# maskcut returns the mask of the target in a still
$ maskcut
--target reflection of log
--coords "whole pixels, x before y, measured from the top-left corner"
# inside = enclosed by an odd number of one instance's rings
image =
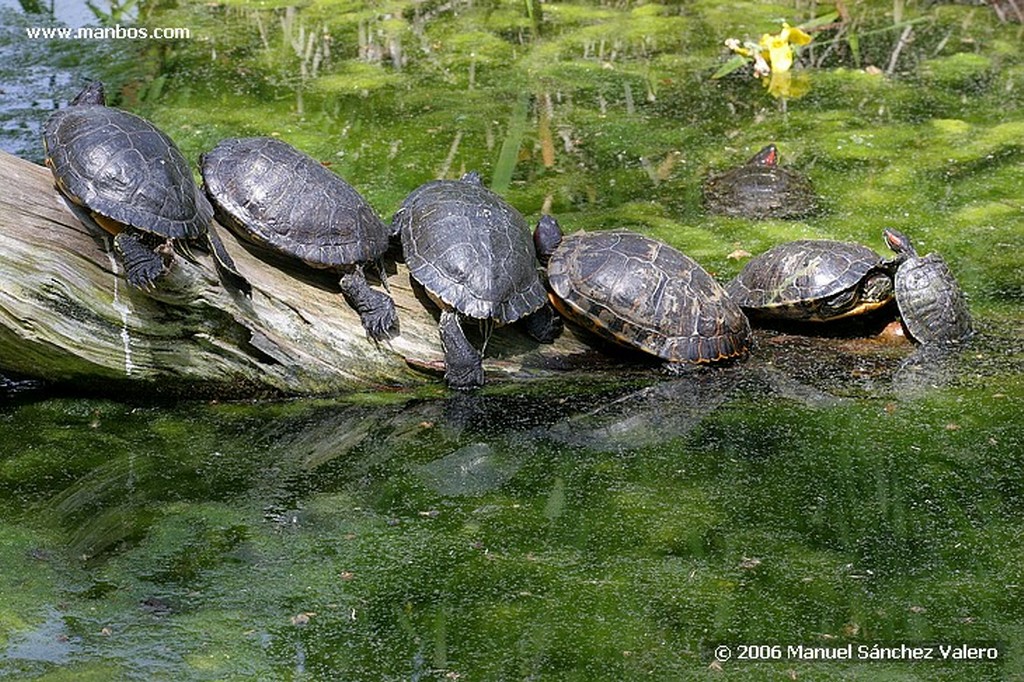
[[[127,286],[121,266],[66,205],[54,189],[50,173],[44,168],[0,152],[0,265],[0,371],[95,388],[95,381],[157,382],[171,392],[189,394],[201,388],[224,394],[327,394],[379,385],[410,385],[426,378],[409,365],[440,368],[442,357],[433,313],[414,295],[405,266],[392,267],[387,280],[399,311],[401,331],[390,343],[376,345],[366,338],[357,315],[347,307],[330,277],[278,269],[251,254],[225,230],[219,231],[239,268],[254,286],[251,300],[230,292],[219,283],[208,255],[195,252],[195,262],[179,256],[152,296]],[[563,363],[566,357],[586,350],[570,333],[550,347],[540,347],[517,330],[497,330],[489,346],[485,367],[493,374],[519,375],[530,368]]]

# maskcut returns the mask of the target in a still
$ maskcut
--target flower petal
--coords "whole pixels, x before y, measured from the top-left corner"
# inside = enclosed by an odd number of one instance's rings
[[[783,72],[787,71],[791,68],[793,61],[793,50],[787,42],[779,41],[769,49],[769,61],[774,72]]]
[[[812,41],[813,37],[798,27],[787,27],[789,30],[788,38],[790,43],[800,46],[806,45]]]

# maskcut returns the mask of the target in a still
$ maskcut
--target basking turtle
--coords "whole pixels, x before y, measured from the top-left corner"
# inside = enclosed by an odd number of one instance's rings
[[[726,287],[728,294],[752,319],[795,321],[826,322],[864,314],[880,309],[893,300],[892,273],[895,261],[885,261],[873,250],[860,244],[828,240],[798,240],[779,245],[749,261],[741,271]]]
[[[965,298],[947,264],[941,256],[933,253],[922,257],[918,255],[909,238],[905,235],[893,229],[885,229],[883,235],[890,248],[897,253],[898,268],[895,275],[895,296],[903,326],[911,338],[922,345],[959,343],[973,334],[971,318]]]
[[[388,248],[391,230],[352,186],[314,159],[284,142],[270,137],[225,139],[201,157],[200,165],[206,191],[215,208],[218,219],[241,238],[257,246],[317,268],[341,272],[340,287],[346,301],[359,314],[365,331],[375,340],[386,339],[397,322],[396,306],[390,296],[369,287],[363,274],[362,263],[376,262],[383,283],[386,279],[379,260]]]
[[[472,388],[483,384],[482,355],[468,341],[461,326],[460,317],[472,318],[482,322],[484,330],[484,350],[493,326],[510,324],[527,317],[529,334],[541,342],[551,342],[558,331],[555,314],[547,305],[547,294],[538,272],[538,265],[528,226],[521,214],[498,195],[483,187],[478,173],[470,173],[457,180],[437,180],[422,185],[408,196],[394,216],[393,225],[401,234],[404,256],[412,276],[442,308],[439,326],[446,367],[445,378],[451,388]]]
[[[703,185],[704,202],[708,211],[715,214],[756,219],[791,219],[804,217],[817,211],[817,200],[810,182],[803,174],[778,166],[778,150],[774,144],[769,144],[743,165],[723,173],[710,175]]]
[[[695,261],[669,245],[627,230],[575,234],[563,237],[557,221],[545,215],[535,233],[535,242],[542,261],[546,260],[549,286],[555,306],[563,315],[605,338],[664,359],[672,369],[680,363],[705,363],[737,357],[746,353],[751,344],[751,329],[747,318],[716,281]]]
[[[123,261],[128,283],[147,290],[169,268],[174,249],[167,247],[183,240],[204,240],[213,254],[221,277],[247,292],[250,285],[238,272],[211,225],[213,209],[196,185],[186,160],[170,138],[147,120],[119,109],[106,107],[102,82],[93,81],[73,99],[70,106],[53,114],[46,122],[44,132],[46,163],[53,173],[57,187],[84,220],[114,235],[114,248]]]

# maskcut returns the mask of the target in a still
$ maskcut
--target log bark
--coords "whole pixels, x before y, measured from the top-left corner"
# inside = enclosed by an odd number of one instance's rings
[[[112,385],[187,394],[262,395],[326,395],[381,386],[410,386],[427,382],[439,383],[443,358],[436,325],[437,310],[416,295],[404,264],[391,262],[386,280],[400,315],[400,334],[380,345],[368,339],[356,314],[344,303],[335,279],[325,273],[271,263],[253,254],[223,227],[218,230],[238,268],[254,287],[250,299],[221,285],[209,255],[194,251],[193,258],[175,257],[170,271],[151,294],[129,286],[107,240],[83,225],[56,191],[48,169],[0,151],[0,278],[0,371],[81,388]],[[592,352],[569,330],[552,346],[539,345],[514,328],[495,330],[484,363],[489,381],[502,377],[528,377],[574,366]]]

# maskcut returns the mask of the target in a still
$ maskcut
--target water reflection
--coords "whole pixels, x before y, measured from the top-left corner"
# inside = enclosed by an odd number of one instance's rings
[[[770,637],[782,628],[800,641],[827,635],[841,639],[1005,638],[1013,595],[983,586],[1013,579],[1004,538],[1021,530],[1012,510],[1024,494],[1012,472],[1024,463],[1024,425],[1010,417],[1024,395],[1019,377],[991,364],[978,379],[969,357],[947,358],[935,378],[907,397],[901,361],[911,356],[910,346],[765,335],[752,362],[676,378],[647,372],[609,374],[607,383],[501,386],[467,397],[361,402],[331,401],[155,407],[58,400],[7,406],[0,420],[0,486],[8,519],[23,527],[0,554],[3,565],[44,571],[50,581],[25,588],[24,619],[33,624],[8,642],[0,670],[134,670],[152,674],[235,676],[445,677],[448,673],[487,678],[506,670],[546,678],[591,669],[594,679],[628,678],[651,665],[706,667],[702,643],[732,637]],[[983,332],[969,352],[991,352]]]

